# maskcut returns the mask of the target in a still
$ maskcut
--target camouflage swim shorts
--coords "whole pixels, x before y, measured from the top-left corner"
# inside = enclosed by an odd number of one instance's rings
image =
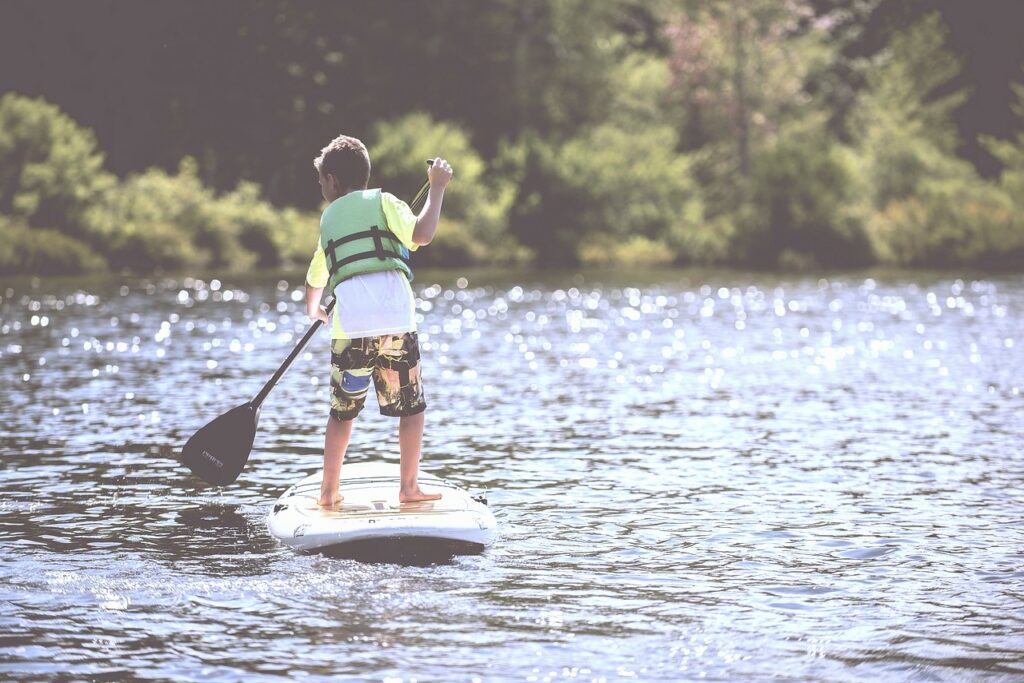
[[[395,417],[410,416],[425,411],[426,405],[420,379],[418,336],[415,331],[403,334],[331,340],[331,416],[341,420],[351,420],[362,410],[372,377],[381,415]]]

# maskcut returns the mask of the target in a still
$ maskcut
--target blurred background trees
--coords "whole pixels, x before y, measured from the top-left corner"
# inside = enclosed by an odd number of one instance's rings
[[[880,262],[920,266],[1020,267],[1024,253],[1024,85],[1024,43],[1017,38],[1024,8],[1012,0],[573,0],[405,1],[237,0],[137,3],[130,0],[7,0],[0,13],[0,272],[62,273],[104,269],[136,271],[287,266],[305,261],[314,246],[320,198],[311,159],[339,131],[365,139],[374,162],[372,183],[407,198],[423,179],[423,159],[441,153],[457,168],[438,239],[415,257],[428,265],[533,262],[545,265],[725,264],[766,268],[856,267]]]

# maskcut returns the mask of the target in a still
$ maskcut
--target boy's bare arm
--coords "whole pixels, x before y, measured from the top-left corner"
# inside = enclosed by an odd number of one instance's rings
[[[311,321],[322,320],[325,324],[330,321],[325,308],[320,303],[324,288],[315,288],[306,283],[305,288],[305,294],[307,314]]]
[[[426,201],[417,219],[412,238],[414,243],[422,246],[430,243],[435,235],[443,201],[444,192],[453,175],[453,170],[447,161],[438,157],[428,171],[428,177],[430,185]]]

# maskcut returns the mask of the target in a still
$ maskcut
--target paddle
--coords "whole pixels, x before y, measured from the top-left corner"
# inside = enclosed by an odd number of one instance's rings
[[[221,486],[233,483],[244,467],[252,450],[258,424],[260,409],[266,398],[321,326],[322,321],[316,320],[270,379],[253,399],[219,416],[196,432],[185,444],[181,452],[181,461],[197,476],[210,484]],[[429,180],[424,183],[410,205],[415,213],[417,205],[425,198],[429,184]],[[333,299],[325,306],[328,314],[333,310],[335,303]],[[427,160],[428,166],[432,165],[434,160]]]

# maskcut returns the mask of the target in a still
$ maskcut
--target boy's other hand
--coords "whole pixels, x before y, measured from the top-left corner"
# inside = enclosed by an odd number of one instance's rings
[[[312,323],[318,320],[325,324],[329,324],[329,316],[324,306],[318,306],[314,314],[309,316]]]
[[[431,189],[444,189],[450,181],[453,175],[453,170],[449,163],[444,159],[437,157],[428,170],[428,177]]]

